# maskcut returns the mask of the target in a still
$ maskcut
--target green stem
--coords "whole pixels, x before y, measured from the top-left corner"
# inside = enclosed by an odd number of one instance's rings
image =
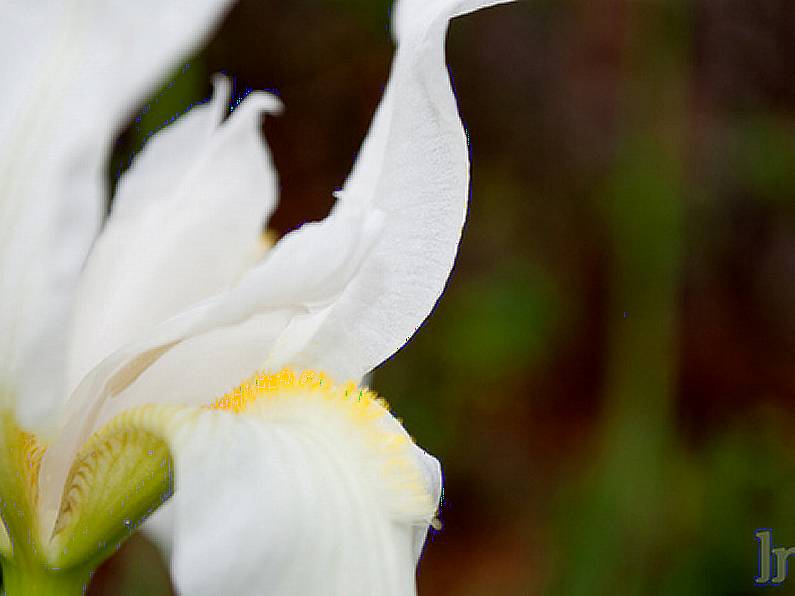
[[[74,568],[62,571],[48,569],[37,566],[25,567],[17,565],[4,559],[2,563],[3,579],[3,596],[81,596],[85,593],[93,570],[84,568]]]

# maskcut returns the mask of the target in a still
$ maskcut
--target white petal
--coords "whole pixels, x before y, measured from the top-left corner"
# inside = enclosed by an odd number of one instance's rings
[[[195,108],[153,137],[127,174],[122,178],[109,222],[92,251],[79,288],[69,355],[69,386],[72,390],[87,372],[115,350],[149,332],[156,325],[205,298],[228,290],[263,253],[262,226],[276,205],[277,181],[271,158],[260,132],[261,113],[277,111],[281,105],[274,96],[252,92],[222,125],[220,120],[227,110],[229,85],[221,78],[213,103]]]
[[[387,90],[353,173],[340,195],[334,212],[381,211],[385,218],[378,240],[341,292],[328,293],[326,303],[290,326],[291,341],[279,344],[268,362],[276,368],[283,364],[321,368],[341,378],[360,378],[403,346],[432,310],[443,289],[454,261],[467,208],[469,164],[465,133],[459,118],[444,59],[444,38],[449,17],[497,2],[445,1],[397,3],[398,48]],[[294,243],[294,261],[312,248]],[[295,268],[294,275],[312,276],[312,268]],[[294,300],[300,302],[302,297],[296,293]],[[294,340],[303,337],[302,345]]]
[[[392,418],[375,433],[358,427],[372,422],[351,422],[335,403],[291,397],[235,414],[205,410],[182,421],[169,440],[175,461],[174,532],[172,574],[179,593],[192,596],[221,594],[287,596],[383,596],[415,594],[415,572],[418,550],[435,509],[440,476],[437,463],[429,479],[424,478],[425,453],[414,446]],[[397,449],[388,445],[394,440],[402,441]]]
[[[18,396],[19,414],[24,424],[42,426],[63,398],[63,358],[66,318],[75,281],[101,221],[105,163],[114,134],[136,103],[172,67],[204,40],[229,1],[213,0],[163,2],[77,1],[72,2],[5,0],[0,21],[0,75],[4,83],[0,104],[0,368],[0,375]]]

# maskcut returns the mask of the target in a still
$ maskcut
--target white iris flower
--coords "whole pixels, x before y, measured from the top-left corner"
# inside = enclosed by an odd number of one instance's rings
[[[277,98],[252,92],[228,117],[229,84],[219,77],[212,102],[195,108],[153,137],[120,181],[110,217],[103,227],[103,174],[113,136],[137,101],[204,39],[227,7],[224,0],[117,1],[109,0],[0,0],[0,71],[4,84],[0,114],[0,515],[0,552],[7,594],[81,594],[94,568],[174,489],[169,503],[172,577],[181,594],[374,596],[414,594],[416,564],[441,494],[439,463],[417,447],[381,401],[357,383],[401,347],[429,314],[442,291],[454,261],[467,206],[469,154],[444,62],[444,38],[449,18],[501,0],[404,0],[395,7],[393,25],[398,48],[387,89],[356,163],[330,215],[267,246],[261,232],[277,201],[276,173],[259,131],[261,114],[279,110]]]

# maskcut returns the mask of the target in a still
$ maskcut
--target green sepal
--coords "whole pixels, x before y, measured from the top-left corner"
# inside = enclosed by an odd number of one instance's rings
[[[12,555],[12,544],[6,528],[4,522],[0,521],[0,558],[10,558]]]
[[[15,557],[25,558],[28,553],[42,552],[37,540],[38,528],[36,521],[35,504],[39,457],[40,452],[32,435],[21,430],[16,423],[15,415],[9,409],[0,409],[0,512],[3,534],[0,556],[5,560]]]
[[[130,536],[145,518],[161,505],[172,493],[172,461],[166,443],[152,433],[125,425],[123,416],[93,435],[81,451],[70,472],[60,510],[51,541],[47,549],[49,562],[53,567],[68,568],[89,561],[101,562],[116,550],[124,540]]]
[[[54,529],[49,539],[44,539],[37,510],[39,466],[44,449],[34,436],[19,429],[12,411],[0,408],[0,563],[3,567],[5,596],[30,596],[83,594],[94,569],[117,549],[145,518],[166,500],[172,492],[172,460],[166,443],[158,434],[139,425],[141,417],[130,411],[118,416],[88,439],[74,460],[67,481]],[[154,413],[152,419],[163,423],[167,415],[162,420]]]
[[[72,568],[67,570],[53,570],[33,564],[20,564],[3,558],[2,563],[4,596],[82,596],[85,592],[94,568],[88,566]]]

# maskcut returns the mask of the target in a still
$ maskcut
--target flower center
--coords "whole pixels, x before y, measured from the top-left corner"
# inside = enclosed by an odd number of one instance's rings
[[[174,460],[179,464],[181,449],[189,444],[197,425],[221,423],[228,416],[243,416],[261,422],[266,429],[300,429],[345,463],[391,513],[407,518],[431,521],[437,505],[411,439],[389,412],[387,404],[374,393],[351,382],[337,386],[323,372],[283,370],[274,374],[259,373],[205,407],[148,404],[121,413],[91,435],[73,460],[52,535],[31,546],[29,557],[48,570],[81,569],[86,561],[101,561],[172,493]],[[21,536],[38,534],[37,500],[39,463],[44,450],[35,437],[17,429],[12,416],[7,418],[8,430],[16,430],[13,441],[7,440],[5,461],[9,467],[0,466],[0,482],[4,471],[14,489],[11,493],[0,484],[0,506],[12,543],[19,545]],[[0,556],[13,563],[20,549],[4,549],[0,539]],[[17,510],[25,511],[24,520],[14,516]]]
[[[341,405],[356,406],[357,410],[366,411],[376,404],[387,410],[389,405],[369,389],[358,387],[354,382],[349,382],[342,386],[335,386],[325,373],[312,370],[304,370],[298,375],[290,369],[286,368],[275,374],[261,373],[253,376],[232,391],[226,394],[208,406],[209,409],[232,411],[239,413],[246,410],[255,403],[262,405],[268,401],[289,399],[301,395],[309,394],[321,399],[337,402]]]
[[[421,472],[412,454],[413,442],[389,413],[389,405],[374,392],[350,382],[340,385],[335,385],[325,373],[307,369],[297,373],[289,368],[274,374],[261,373],[253,376],[236,388],[205,408],[255,416],[265,421],[298,425],[334,435],[330,437],[334,442],[351,441],[351,451],[368,453],[380,479],[384,481],[388,498],[396,497],[410,508],[428,508],[430,496]],[[430,504],[431,511],[435,511],[435,504]]]
[[[297,373],[288,368],[276,374],[257,374],[207,407],[211,411],[224,411],[257,418],[268,424],[306,429],[318,436],[323,436],[346,457],[362,462],[362,477],[373,479],[373,488],[380,496],[382,503],[396,515],[412,518],[427,518],[427,523],[432,523],[438,504],[424,472],[417,459],[416,449],[411,438],[390,414],[388,404],[375,393],[352,382],[336,385],[322,372],[307,370]]]

